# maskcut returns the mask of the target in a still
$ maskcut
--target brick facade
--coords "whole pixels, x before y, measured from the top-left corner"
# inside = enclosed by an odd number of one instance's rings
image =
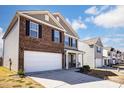
[[[62,37],[62,42],[60,43],[54,43],[52,40],[52,29],[54,29],[46,25],[42,24],[41,23],[42,27],[42,38],[34,38],[27,36],[26,35],[26,20],[30,20],[24,17],[20,17],[20,21],[19,36],[19,68],[17,69],[23,69],[24,71],[24,50],[36,51],[47,52],[58,53],[62,53],[62,65],[64,62],[64,33],[65,32],[61,31]]]

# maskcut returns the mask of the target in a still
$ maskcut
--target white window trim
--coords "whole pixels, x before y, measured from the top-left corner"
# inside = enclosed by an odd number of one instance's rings
[[[65,38],[64,42],[66,47],[69,47],[69,36],[65,36]],[[68,45],[66,45],[65,41],[66,43],[66,41],[66,37],[68,40]]]
[[[76,48],[76,39],[72,38],[72,47],[75,48]]]
[[[38,30],[34,29],[31,29],[31,25],[30,27],[29,30],[30,28],[29,36],[34,38],[38,38],[39,36],[39,28],[36,29]],[[37,37],[31,35],[31,31],[37,32]],[[31,21],[30,20],[30,25],[31,23],[37,25],[38,26],[38,24]]]
[[[55,35],[56,31],[58,33],[61,33],[59,31],[55,30],[54,31],[54,42],[56,43],[60,43],[60,34],[58,34],[59,36],[59,37],[58,41],[55,41],[56,36]],[[57,38],[58,38],[58,37],[57,36]]]

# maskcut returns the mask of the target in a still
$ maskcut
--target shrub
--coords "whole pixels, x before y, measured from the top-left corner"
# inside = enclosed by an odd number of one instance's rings
[[[22,70],[20,70],[19,69],[18,74],[21,78],[24,77],[24,71]]]
[[[91,70],[90,69],[89,65],[84,65],[81,69],[80,67],[80,72],[87,73]]]

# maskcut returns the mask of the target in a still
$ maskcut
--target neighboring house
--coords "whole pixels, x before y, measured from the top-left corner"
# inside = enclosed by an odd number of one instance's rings
[[[110,53],[108,49],[104,48],[103,49],[103,64],[104,66],[108,66],[109,65]]]
[[[3,61],[3,66],[10,68],[16,71],[23,70],[26,72],[30,72],[43,71],[61,69],[67,69],[73,67],[78,67],[79,65],[79,59],[80,61],[80,67],[81,65],[83,52],[78,50],[78,42],[77,44],[78,37],[76,33],[71,27],[60,14],[56,13],[57,14],[52,14],[48,11],[19,11],[21,12],[17,12],[3,37],[4,42]]]
[[[122,63],[122,52],[118,50],[116,51],[117,59],[117,63]]]
[[[80,67],[83,65],[83,53],[85,52],[78,50],[78,40],[79,38],[77,34],[71,26],[60,13],[55,13],[53,14],[54,16],[63,27],[65,30],[64,37],[65,35],[64,44],[64,53],[65,61],[64,59],[65,63],[64,61],[65,64],[64,64],[66,68],[67,69],[71,68]]]
[[[104,47],[103,52],[103,57],[104,57],[103,61],[104,65],[108,65],[117,64],[118,63],[117,59],[117,50],[116,52],[115,48],[109,47]],[[120,56],[118,53],[119,56],[118,57]]]
[[[79,49],[80,50],[81,50],[85,52],[84,56],[83,57],[83,61],[84,59],[83,65],[88,65],[92,68],[102,67],[103,65],[103,45],[100,38],[95,38],[91,39],[82,41],[79,41],[79,47],[78,45]]]
[[[124,63],[124,53],[123,51],[121,55],[122,63]]]

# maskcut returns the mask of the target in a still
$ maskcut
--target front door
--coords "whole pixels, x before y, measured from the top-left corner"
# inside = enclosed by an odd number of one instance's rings
[[[69,68],[75,68],[76,66],[76,55],[74,54],[69,54],[68,58],[69,64]]]

